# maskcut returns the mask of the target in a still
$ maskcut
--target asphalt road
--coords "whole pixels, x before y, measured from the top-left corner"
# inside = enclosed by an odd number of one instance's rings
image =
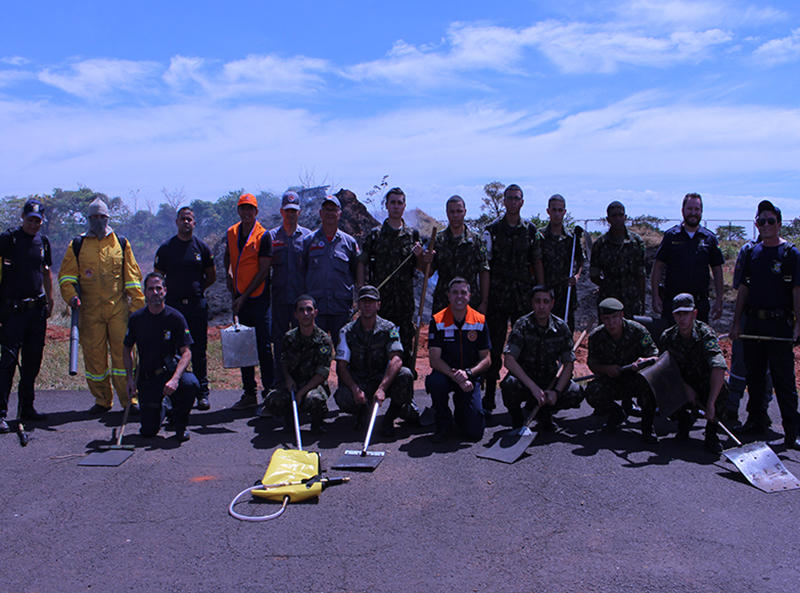
[[[80,455],[109,440],[122,412],[111,412],[99,420],[83,413],[93,403],[87,392],[38,392],[37,407],[51,416],[47,422],[30,428],[30,444],[23,449],[14,434],[0,436],[3,453],[0,505],[0,592],[168,592],[289,591],[532,591],[541,592],[614,591],[795,592],[800,573],[792,557],[798,547],[800,490],[767,495],[748,484],[728,461],[703,452],[700,421],[689,443],[676,443],[671,435],[651,447],[639,443],[637,422],[610,436],[598,431],[603,419],[591,416],[589,407],[558,415],[559,433],[538,436],[526,455],[512,466],[475,457],[503,429],[508,415],[498,415],[482,443],[431,444],[426,430],[404,426],[390,443],[378,437],[372,448],[388,453],[374,473],[328,472],[352,477],[352,482],[323,491],[318,502],[291,504],[281,518],[265,523],[242,523],[229,516],[226,508],[236,494],[262,477],[274,449],[291,443],[294,435],[280,431],[278,422],[222,408],[236,402],[239,392],[212,392],[212,411],[192,413],[191,441],[179,446],[172,438],[139,439],[135,422],[124,442],[137,445],[134,455],[119,467],[79,467]],[[327,434],[318,439],[304,430],[305,448],[319,452],[327,469],[348,448],[358,448],[364,435],[351,430],[351,419],[331,413]],[[262,514],[276,510],[275,504],[247,500],[236,507],[243,513]],[[800,476],[800,453],[776,448],[788,469]],[[657,431],[665,433],[671,425],[659,421]],[[430,402],[425,394],[416,396],[421,404]]]

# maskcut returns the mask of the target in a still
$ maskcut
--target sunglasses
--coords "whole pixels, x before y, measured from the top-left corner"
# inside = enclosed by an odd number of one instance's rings
[[[768,224],[769,225],[771,226],[776,224],[778,220],[774,217],[769,217],[767,218],[760,218],[756,219],[756,223],[758,227],[762,227]]]

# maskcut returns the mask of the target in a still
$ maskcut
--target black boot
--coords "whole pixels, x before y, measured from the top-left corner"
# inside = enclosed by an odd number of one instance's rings
[[[711,423],[707,423],[705,432],[704,447],[709,453],[717,454],[721,453],[723,449],[718,436],[718,426],[716,422]]]
[[[482,399],[482,406],[486,416],[490,415],[492,411],[494,411],[496,406],[495,401],[496,381],[489,381],[487,380],[485,393]]]
[[[537,430],[540,432],[547,432],[551,433],[556,431],[556,427],[553,421],[552,416],[552,412],[549,406],[541,409],[538,413],[538,417]]]
[[[607,420],[603,427],[603,432],[615,432],[624,421],[625,421],[626,415],[622,408],[618,405],[614,404],[610,412]]]
[[[654,444],[658,442],[658,439],[653,430],[653,425],[655,414],[655,410],[642,410],[642,422],[641,420],[642,433],[641,437],[643,442],[647,444]]]
[[[683,441],[689,440],[690,436],[690,432],[694,423],[694,418],[692,414],[689,410],[683,410],[678,413],[678,425],[676,439]]]
[[[517,405],[508,409],[511,419],[512,429],[518,429],[522,427],[524,423],[523,413],[521,407]]]

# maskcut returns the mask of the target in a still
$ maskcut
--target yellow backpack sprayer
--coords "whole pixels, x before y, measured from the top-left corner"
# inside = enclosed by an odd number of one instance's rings
[[[291,397],[297,450],[278,449],[274,453],[263,478],[255,486],[245,489],[234,498],[229,507],[229,513],[235,518],[245,521],[265,521],[279,517],[285,510],[288,502],[297,502],[316,497],[327,487],[349,482],[348,477],[322,478],[319,453],[303,451],[300,432],[298,408],[294,390],[292,390]],[[247,494],[282,503],[281,508],[274,513],[263,516],[242,515],[234,510],[234,506]]]

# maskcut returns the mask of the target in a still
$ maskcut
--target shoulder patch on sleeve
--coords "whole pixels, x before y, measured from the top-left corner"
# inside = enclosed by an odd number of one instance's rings
[[[718,339],[712,336],[705,340],[704,344],[704,348],[708,351],[710,351],[718,349]]]
[[[641,341],[641,345],[644,346],[649,346],[654,343],[653,342],[651,335],[648,333],[646,333],[642,335]]]
[[[394,339],[399,339],[399,332],[398,328],[395,327],[390,330],[390,337]]]

